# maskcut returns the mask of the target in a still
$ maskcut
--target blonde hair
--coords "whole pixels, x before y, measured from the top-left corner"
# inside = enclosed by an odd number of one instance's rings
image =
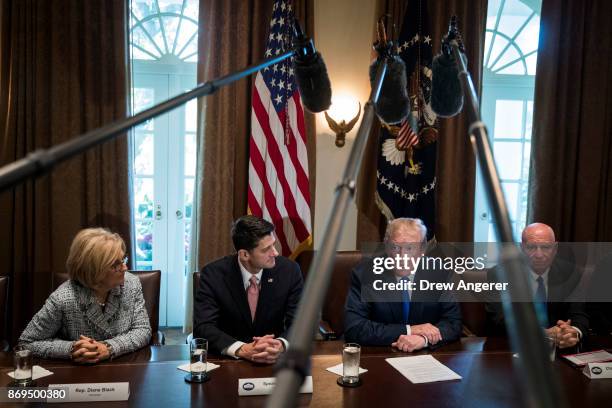
[[[390,237],[396,230],[404,229],[420,232],[423,244],[427,241],[427,229],[422,220],[418,218],[409,218],[405,217],[403,218],[397,218],[390,221],[387,226],[385,233],[384,240],[388,241]]]
[[[117,234],[102,228],[87,228],[78,232],[72,242],[66,264],[66,268],[70,278],[89,288],[94,288],[100,284],[105,278],[113,263],[125,256],[126,247],[122,238]]]

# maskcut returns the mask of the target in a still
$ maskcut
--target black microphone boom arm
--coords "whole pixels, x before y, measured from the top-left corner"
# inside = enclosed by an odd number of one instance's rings
[[[277,365],[276,384],[272,394],[265,403],[268,408],[282,408],[295,406],[298,392],[306,374],[312,349],[312,340],[316,330],[324,300],[331,278],[334,260],[350,202],[354,195],[356,182],[368,137],[375,115],[374,106],[378,100],[387,69],[387,58],[378,67],[369,98],[364,107],[364,114],[346,165],[342,178],[336,188],[332,210],[328,217],[320,249],[316,252],[311,265],[295,318],[289,333],[289,349],[281,358]]]
[[[283,61],[296,55],[296,49],[268,58],[257,64],[252,65],[242,70],[201,84],[191,90],[178,95],[139,113],[85,133],[48,149],[41,149],[30,153],[23,158],[0,168],[0,192],[10,188],[33,176],[37,176],[47,173],[55,165],[92,148],[113,139],[122,133],[150,119],[158,116],[176,108],[194,98],[206,96],[212,94],[222,87],[248,76],[264,68]]]
[[[527,406],[551,408],[558,408],[567,406],[566,400],[563,396],[557,377],[551,369],[548,353],[536,315],[533,304],[526,302],[515,302],[511,300],[520,298],[520,294],[532,293],[521,260],[521,255],[515,245],[505,245],[500,258],[507,261],[500,264],[499,279],[509,283],[507,291],[502,292],[503,309],[506,316],[505,323],[512,343],[518,351],[521,370],[522,385],[527,391],[522,396]],[[462,46],[455,37],[449,44],[458,68],[458,75],[464,93],[468,102],[468,113],[471,124],[469,128],[470,140],[481,169],[488,203],[492,210],[497,238],[500,243],[515,243],[514,236],[508,211],[485,125],[481,120],[477,94],[462,54]]]

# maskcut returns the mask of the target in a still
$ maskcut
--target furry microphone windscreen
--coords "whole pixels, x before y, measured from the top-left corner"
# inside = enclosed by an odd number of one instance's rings
[[[317,113],[327,110],[331,104],[331,86],[326,67],[324,62],[319,52],[316,52],[314,56],[303,58],[305,59],[296,58],[294,63],[296,79],[301,95],[303,104],[310,112]]]
[[[395,57],[388,59],[387,70],[381,89],[377,104],[375,106],[376,112],[380,119],[389,124],[394,124],[400,122],[407,117],[409,110],[409,99],[407,91],[407,81],[405,64],[399,57]],[[382,61],[381,59],[376,59],[370,66],[370,78],[371,84],[373,87],[378,68]]]
[[[460,81],[458,77],[458,68],[453,57],[444,54],[440,54],[433,58],[432,67],[432,90],[431,105],[434,112],[440,117],[448,118],[456,115],[461,111],[463,104],[463,93]]]

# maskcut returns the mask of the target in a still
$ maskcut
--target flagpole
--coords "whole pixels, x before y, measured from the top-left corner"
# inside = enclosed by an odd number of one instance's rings
[[[0,192],[15,186],[28,178],[44,174],[51,170],[55,165],[90,149],[113,139],[122,133],[148,120],[165,113],[178,107],[194,98],[206,96],[212,94],[221,88],[262,69],[283,61],[291,57],[298,55],[300,51],[295,49],[264,60],[260,63],[249,66],[239,71],[205,82],[192,89],[167,100],[137,114],[120,120],[77,136],[67,141],[47,149],[40,149],[30,153],[23,158],[0,168]]]
[[[296,406],[299,390],[310,366],[310,358],[312,351],[312,339],[318,327],[319,315],[331,280],[333,265],[347,213],[349,204],[354,197],[356,182],[364,152],[373,122],[375,114],[374,106],[378,101],[382,84],[387,71],[387,58],[383,58],[377,69],[374,83],[368,100],[365,105],[363,118],[359,128],[342,177],[336,188],[334,201],[331,207],[335,210],[329,214],[320,247],[316,252],[312,262],[294,321],[290,330],[288,339],[290,347],[283,355],[277,365],[276,384],[272,394],[265,403],[268,408],[283,408]]]

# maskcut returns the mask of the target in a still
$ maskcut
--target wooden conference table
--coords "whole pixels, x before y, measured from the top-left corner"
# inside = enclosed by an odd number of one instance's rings
[[[313,393],[299,395],[299,405],[317,407],[379,407],[404,406],[408,403],[423,407],[455,407],[474,406],[523,407],[519,386],[520,374],[517,368],[518,359],[513,357],[505,339],[466,337],[455,343],[444,346],[430,353],[438,360],[462,376],[462,380],[425,384],[413,384],[386,362],[384,358],[408,355],[386,347],[363,347],[360,366],[369,370],[362,376],[363,384],[360,388],[341,388],[336,383],[337,376],[327,371],[327,367],[340,363],[342,341],[316,342],[312,359]],[[181,407],[185,406],[226,407],[262,407],[265,401],[265,396],[238,397],[238,378],[273,377],[273,367],[255,365],[248,362],[211,356],[209,360],[222,366],[211,372],[211,380],[203,384],[191,385],[184,381],[185,372],[178,370],[177,366],[188,361],[189,354],[187,345],[174,346],[151,346],[134,353],[94,366],[77,366],[67,361],[39,360],[34,363],[52,371],[54,375],[37,380],[38,386],[45,386],[49,384],[123,382],[130,382],[130,396],[127,402],[104,402],[96,405],[107,407]],[[612,398],[612,379],[590,380],[567,362],[557,359],[553,364],[562,384],[569,406],[607,406]],[[7,373],[12,370],[12,354],[0,352],[0,387],[6,387],[11,380]],[[52,406],[86,407],[91,408],[91,404],[67,403]],[[23,404],[3,404],[3,406],[23,406]]]

